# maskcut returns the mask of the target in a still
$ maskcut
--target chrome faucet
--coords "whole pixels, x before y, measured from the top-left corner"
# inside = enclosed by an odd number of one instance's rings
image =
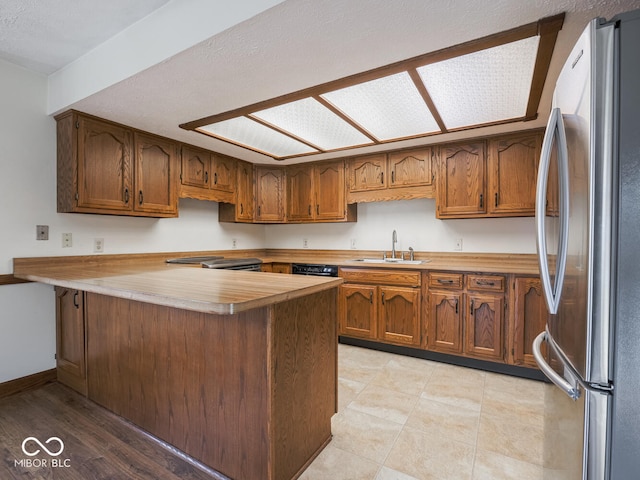
[[[392,251],[391,249],[392,258],[395,259],[396,257],[396,248],[397,238],[397,234],[396,230],[393,230],[392,237]]]

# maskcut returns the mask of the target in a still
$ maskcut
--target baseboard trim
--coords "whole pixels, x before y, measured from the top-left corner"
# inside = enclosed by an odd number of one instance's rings
[[[0,384],[0,398],[6,397],[24,391],[39,387],[46,384],[57,380],[57,373],[56,368],[37,373],[27,376],[5,382]]]

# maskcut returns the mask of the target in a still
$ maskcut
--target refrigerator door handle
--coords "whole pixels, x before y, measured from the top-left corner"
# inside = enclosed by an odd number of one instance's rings
[[[548,331],[543,331],[534,339],[533,346],[533,354],[536,362],[545,376],[568,395],[571,399],[576,400],[580,397],[580,391],[577,387],[573,385],[551,368],[544,358],[541,352],[541,343],[547,340]],[[547,342],[549,346],[551,344]]]
[[[565,129],[560,108],[554,108],[551,113],[544,136],[537,182],[535,218],[536,224],[537,246],[541,280],[549,313],[556,314],[559,306],[565,272],[569,221],[568,211],[569,207],[568,154]],[[560,228],[556,264],[556,283],[552,285],[548,262],[548,256],[546,240],[545,220],[547,204],[546,197],[553,141],[556,137],[558,156],[558,175]]]

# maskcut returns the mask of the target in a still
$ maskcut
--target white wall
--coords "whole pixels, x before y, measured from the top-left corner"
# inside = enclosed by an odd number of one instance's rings
[[[271,225],[266,228],[266,246],[270,248],[303,248],[303,239],[308,239],[308,249],[350,249],[351,240],[355,238],[357,249],[368,250],[390,250],[392,230],[397,230],[398,249],[405,250],[412,246],[416,251],[453,251],[457,239],[463,238],[463,251],[471,252],[520,253],[536,253],[534,218],[472,219],[440,220],[435,219],[435,199],[418,199],[414,200],[358,204],[358,223],[299,225]]]
[[[56,154],[55,121],[46,114],[47,78],[0,60],[0,261],[0,274],[11,273],[13,257],[25,257],[93,254],[93,238],[104,238],[105,253],[122,253],[207,250],[231,248],[231,239],[236,237],[238,248],[262,248],[264,244],[264,227],[259,225],[218,224],[218,203],[189,200],[180,200],[180,217],[173,219],[155,219],[94,215],[62,214],[56,213]],[[29,284],[0,286],[0,383],[54,367],[55,338],[54,295],[52,287]],[[36,241],[36,227],[40,224],[49,225],[49,241]],[[62,248],[62,232],[72,232],[73,244],[72,248]]]

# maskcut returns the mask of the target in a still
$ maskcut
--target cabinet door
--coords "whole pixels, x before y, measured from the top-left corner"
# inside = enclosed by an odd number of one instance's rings
[[[461,320],[462,308],[462,294],[457,292],[439,292],[429,291],[429,310],[427,348],[431,350],[457,354],[462,352],[462,324]]]
[[[423,148],[418,150],[403,151],[395,153],[390,153],[388,159],[388,164],[390,180],[390,187],[399,187],[428,185],[432,184],[432,148]]]
[[[182,147],[181,156],[181,181],[182,185],[193,186],[203,188],[208,188],[209,183],[210,161],[211,156],[209,152],[191,147],[186,145]]]
[[[132,133],[129,129],[116,125],[87,118],[80,116],[76,125],[78,129],[78,192],[77,207],[105,209],[127,211],[131,210],[134,196],[132,173]]]
[[[237,164],[235,159],[225,156],[217,154],[211,154],[211,161],[210,188],[216,190],[234,193],[236,186],[236,174]]]
[[[285,220],[284,207],[284,197],[285,193],[284,178],[284,170],[280,168],[256,167],[255,173],[256,181],[256,201],[257,207],[256,220],[264,222],[282,222]]]
[[[488,146],[488,182],[490,196],[488,200],[488,214],[528,215],[532,217],[535,213],[536,184],[538,164],[541,152],[542,136],[539,132],[525,135],[511,136],[489,140]]]
[[[377,287],[369,285],[346,284],[340,286],[339,307],[340,316],[339,323],[339,331],[341,335],[371,339],[377,338]]]
[[[485,182],[485,171],[486,165],[484,143],[478,143],[446,146],[441,149],[439,160],[437,192],[436,197],[438,218],[473,216],[486,213]]]
[[[538,368],[532,352],[532,343],[536,336],[545,329],[547,314],[546,306],[542,291],[540,279],[532,277],[516,277],[514,281],[514,299],[512,351],[513,363],[517,365],[524,365]],[[543,348],[547,347],[543,343]]]
[[[379,329],[378,337],[382,340],[397,343],[415,346],[419,346],[421,341],[420,330],[420,291],[416,288],[407,288],[399,287],[379,286],[380,298]]]
[[[176,154],[177,148],[175,143],[167,139],[140,133],[135,133],[135,179],[136,193],[134,207],[135,211],[161,213],[173,213],[177,215]]]
[[[314,218],[315,210],[315,206],[313,186],[313,167],[309,165],[298,165],[287,168],[287,219],[293,221],[307,221]]]
[[[466,317],[465,334],[465,353],[471,355],[492,360],[501,360],[503,356],[503,340],[504,296],[487,294],[467,294],[468,309]]]
[[[235,212],[236,221],[253,221],[254,211],[254,178],[253,165],[247,162],[239,161],[237,165],[237,186]]]
[[[386,169],[386,154],[378,154],[370,156],[353,159],[350,161],[349,176],[349,186],[350,192],[356,192],[383,189],[387,187],[387,180],[385,175]]]
[[[320,221],[339,220],[345,218],[346,208],[344,162],[338,161],[324,164],[320,164],[315,167],[315,183],[314,187],[316,199],[315,214],[315,219]]]
[[[60,382],[86,395],[87,394],[86,371],[84,299],[84,295],[82,291],[59,287],[55,287],[56,297],[56,359],[58,378]]]

